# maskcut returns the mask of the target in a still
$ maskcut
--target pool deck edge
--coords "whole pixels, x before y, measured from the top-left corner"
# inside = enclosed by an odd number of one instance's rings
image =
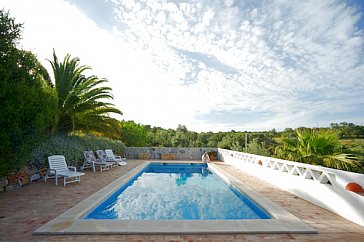
[[[150,163],[198,163],[196,162],[166,161],[146,161],[98,191],[57,217],[33,232],[33,234],[177,234],[206,234],[239,233],[316,233],[316,231],[299,219],[268,199],[264,197],[232,176],[213,164],[209,164],[212,170],[229,183],[241,190],[253,199],[272,215],[273,219],[253,220],[187,220],[183,221],[173,220],[147,221],[142,220],[126,221],[102,220],[90,220],[82,219],[88,211],[95,207],[98,203],[109,196],[121,186],[130,180]]]

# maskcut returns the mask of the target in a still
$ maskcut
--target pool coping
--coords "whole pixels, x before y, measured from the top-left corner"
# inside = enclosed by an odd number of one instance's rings
[[[155,221],[147,220],[132,220],[128,221],[108,220],[97,220],[83,219],[84,216],[131,179],[138,173],[151,163],[200,163],[198,162],[174,161],[165,161],[161,162],[151,161],[146,161],[141,164],[95,193],[33,232],[33,234],[137,234],[211,234],[234,233],[316,233],[316,230],[309,226],[301,220],[270,200],[243,183],[214,164],[209,163],[209,168],[217,175],[223,179],[232,186],[240,190],[257,203],[272,216],[272,219],[227,220],[159,220]]]

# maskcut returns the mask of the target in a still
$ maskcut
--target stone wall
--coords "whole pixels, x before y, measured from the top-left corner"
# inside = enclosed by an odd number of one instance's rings
[[[141,154],[148,154],[150,155],[150,159],[161,159],[161,154],[176,154],[177,158],[177,160],[201,160],[201,156],[204,154],[202,153],[213,150],[217,151],[217,148],[186,148],[164,147],[127,147],[125,150],[125,157],[131,159],[138,159],[138,155]]]

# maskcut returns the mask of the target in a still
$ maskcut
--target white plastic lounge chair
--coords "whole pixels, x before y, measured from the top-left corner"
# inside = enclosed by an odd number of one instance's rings
[[[95,171],[96,173],[96,166],[99,166],[101,172],[105,170],[109,170],[112,166],[113,164],[109,162],[103,161],[99,159],[96,158],[94,152],[92,151],[85,151],[83,152],[84,158],[84,163],[81,168],[81,170],[85,169],[86,168],[92,167],[94,173]]]
[[[68,166],[67,165],[66,161],[64,156],[60,155],[54,155],[48,157],[49,169],[48,173],[46,176],[45,180],[48,178],[54,177],[56,185],[58,185],[58,178],[60,177],[64,177],[64,186],[68,183],[76,182],[80,182],[80,176],[84,175],[85,173],[78,172],[76,171],[76,167]],[[68,181],[67,180],[68,178],[72,178],[72,180]]]
[[[106,149],[105,151],[107,158],[107,160],[114,161],[116,161],[118,165],[127,165],[127,164],[124,159],[119,156],[116,156],[114,155],[112,150],[110,149]]]
[[[108,159],[108,158],[104,150],[97,150],[96,152],[97,158],[101,160],[103,162],[107,162],[112,164],[112,167],[116,166],[117,168],[118,164],[116,160],[112,160]]]

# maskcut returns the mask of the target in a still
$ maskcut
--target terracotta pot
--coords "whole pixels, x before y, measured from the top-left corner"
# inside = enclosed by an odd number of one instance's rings
[[[358,193],[364,195],[364,191],[363,186],[362,188],[359,184],[352,182],[353,183],[349,183],[347,184],[345,189],[352,192]]]
[[[14,174],[9,176],[8,179],[9,185],[14,185],[18,184],[19,186],[23,186],[28,184],[29,182],[29,177],[26,172],[18,172]]]
[[[8,184],[11,185],[16,185],[18,182],[18,177],[17,173],[15,173],[13,174],[9,176],[8,176],[7,180],[8,178]]]

